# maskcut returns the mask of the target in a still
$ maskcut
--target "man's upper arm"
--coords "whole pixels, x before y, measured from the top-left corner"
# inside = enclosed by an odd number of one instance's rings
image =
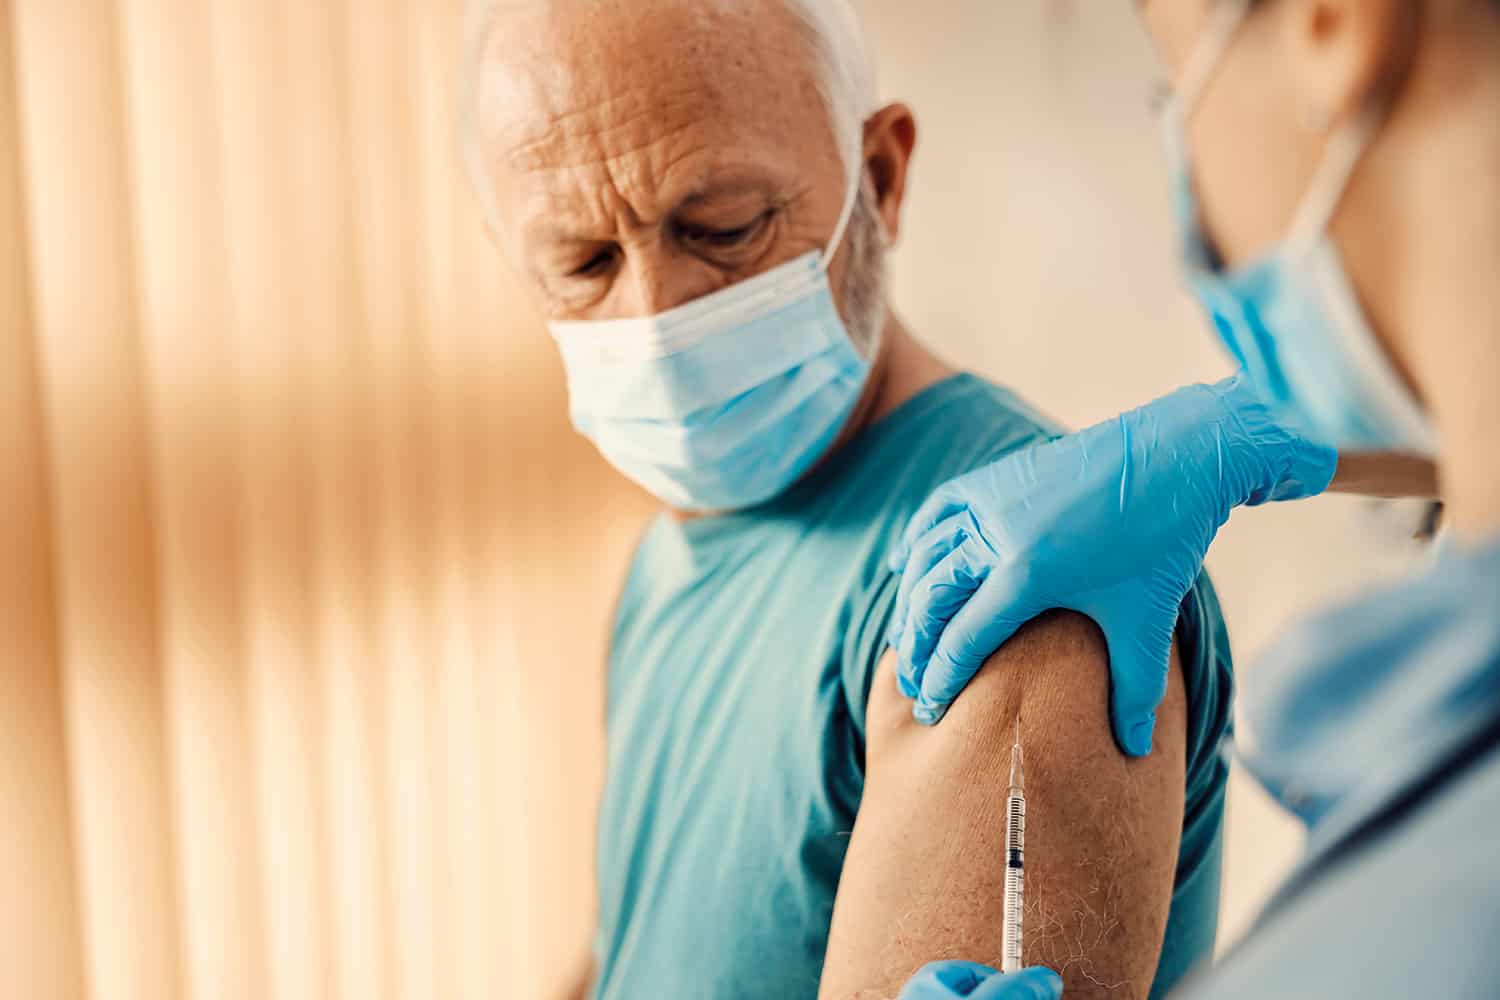
[[[1166,700],[1158,712],[1154,753],[1140,761],[1127,760],[1113,743],[1108,716],[1108,659],[1102,635],[1086,617],[1054,612],[1030,624],[994,655],[937,728],[918,727],[896,688],[890,656],[882,663],[869,700],[865,791],[840,883],[820,994],[825,999],[894,997],[909,976],[928,961],[956,957],[999,966],[1004,870],[1004,804],[1017,719],[1026,760],[1027,815],[1025,964],[1048,964],[1063,975],[1068,996],[1147,997],[1157,965],[1171,901],[1184,809],[1186,709],[1181,672],[1175,656]]]

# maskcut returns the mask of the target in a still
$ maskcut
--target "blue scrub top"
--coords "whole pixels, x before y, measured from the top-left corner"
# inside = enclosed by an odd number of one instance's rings
[[[1254,739],[1243,755],[1248,768],[1280,801],[1309,824],[1308,854],[1250,936],[1185,992],[1200,998],[1360,997],[1364,1000],[1455,1000],[1500,997],[1500,544],[1500,540],[1471,551],[1447,548],[1429,572],[1317,617],[1292,632],[1274,649],[1243,695],[1244,715]]]
[[[637,553],[619,607],[609,666],[608,772],[599,825],[597,864],[600,896],[594,996],[602,1000],[814,998],[818,990],[835,893],[863,788],[865,705],[893,611],[897,580],[885,563],[910,515],[943,481],[1056,433],[1011,393],[969,376],[958,376],[928,389],[867,430],[788,492],[760,508],[683,523],[663,517],[652,526]],[[1231,682],[1228,649],[1216,601],[1205,579],[1189,598],[1181,636],[1189,714],[1187,805],[1170,918],[1158,973],[1159,989],[1212,952],[1216,926],[1225,767],[1217,748],[1228,725]]]

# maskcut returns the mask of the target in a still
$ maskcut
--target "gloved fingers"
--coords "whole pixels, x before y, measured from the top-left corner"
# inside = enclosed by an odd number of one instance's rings
[[[1046,608],[1039,606],[1037,594],[1027,592],[1031,581],[1022,573],[1002,568],[991,572],[969,599],[948,620],[921,675],[914,717],[923,725],[935,725],[992,654],[997,650],[1024,624]]]
[[[1059,975],[1049,968],[1042,966],[1033,966],[1015,973],[994,975],[969,994],[970,1000],[1059,1000],[1063,994],[1063,983]]]
[[[1111,696],[1111,722],[1117,744],[1128,757],[1145,757],[1151,752],[1157,710],[1166,693],[1171,648],[1180,602],[1169,611],[1148,602],[1146,608],[1133,604],[1121,614],[1103,613],[1094,617],[1105,633],[1110,659]]]
[[[971,556],[971,544],[967,540],[946,555],[912,589],[905,625],[898,648],[897,670],[903,691],[919,692],[923,684],[923,674],[934,649],[949,621],[984,582],[985,564],[975,562]]]
[[[909,562],[909,554],[919,540],[934,528],[954,515],[967,510],[967,504],[948,483],[933,493],[909,520],[903,532],[901,540],[887,561],[893,572]]]
[[[891,647],[899,649],[902,636],[907,629],[911,595],[916,588],[935,566],[945,558],[967,538],[967,526],[970,522],[967,517],[954,516],[938,524],[908,549],[908,558],[901,570],[902,574],[898,587],[897,598],[886,640]],[[915,689],[905,695],[913,698]]]
[[[1339,456],[1333,447],[1310,439],[1265,401],[1251,376],[1243,369],[1234,376],[1208,387],[1208,391],[1218,400],[1225,415],[1225,425],[1232,427],[1241,445],[1240,451],[1258,455],[1265,467],[1246,484],[1249,491],[1229,498],[1231,505],[1242,503],[1248,506],[1257,506],[1268,502],[1301,499],[1319,495],[1327,490],[1338,468]]]
[[[996,970],[991,967],[977,963],[953,960],[933,962],[923,967],[906,985],[897,1000],[945,1000],[950,997],[967,997],[986,980],[998,974]]]

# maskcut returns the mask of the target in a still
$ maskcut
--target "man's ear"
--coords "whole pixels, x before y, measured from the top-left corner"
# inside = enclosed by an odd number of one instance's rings
[[[864,131],[864,151],[866,170],[874,186],[880,218],[886,235],[893,243],[899,237],[902,205],[904,201],[908,172],[917,137],[916,121],[910,108],[898,102],[883,108],[866,120]]]
[[[1322,132],[1334,123],[1362,111],[1385,90],[1396,87],[1409,68],[1420,27],[1421,5],[1402,0],[1293,0],[1276,9],[1287,71],[1303,105],[1300,112],[1311,129]]]

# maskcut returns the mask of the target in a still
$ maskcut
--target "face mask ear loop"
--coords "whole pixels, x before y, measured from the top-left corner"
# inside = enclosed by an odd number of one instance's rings
[[[863,173],[863,163],[858,150],[851,150],[849,154],[854,165],[851,175],[849,188],[839,221],[823,256],[820,267],[824,272],[828,270],[847,232],[860,192]]]
[[[1219,67],[1229,46],[1250,10],[1252,0],[1220,0],[1210,12],[1208,24],[1188,59],[1173,102],[1184,126],[1210,80]]]
[[[1288,237],[1288,245],[1300,249],[1307,249],[1316,244],[1326,231],[1346,191],[1352,175],[1361,161],[1384,117],[1383,107],[1373,103],[1368,105],[1333,136],[1316,171],[1310,188],[1296,212]]]

